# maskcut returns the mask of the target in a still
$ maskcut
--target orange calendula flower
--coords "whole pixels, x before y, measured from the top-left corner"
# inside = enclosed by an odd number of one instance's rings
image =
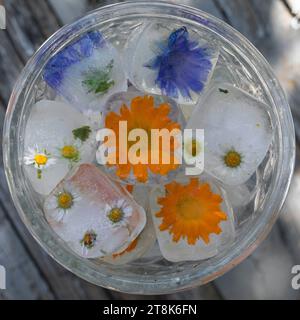
[[[181,238],[184,239],[186,238],[189,245],[194,245],[199,238],[202,238],[205,243],[209,244],[209,235],[213,233],[220,234],[222,231],[218,224],[223,220],[227,220],[227,215],[221,210],[222,196],[213,193],[209,184],[207,183],[199,183],[199,179],[190,179],[189,184],[183,185],[176,182],[173,182],[166,185],[166,193],[165,197],[159,198],[158,202],[162,207],[160,211],[156,213],[156,217],[162,218],[162,222],[159,227],[161,231],[168,230],[170,234],[173,234],[173,241],[178,242]]]
[[[122,179],[126,179],[132,170],[135,177],[139,182],[146,182],[148,178],[149,169],[153,174],[166,175],[172,170],[176,169],[178,165],[175,161],[174,150],[176,147],[176,143],[172,138],[170,145],[170,163],[166,164],[162,162],[162,156],[165,151],[163,148],[162,143],[159,144],[159,159],[158,163],[154,164],[151,163],[151,147],[152,143],[151,138],[151,129],[168,129],[170,132],[174,129],[180,129],[180,124],[172,120],[169,115],[171,110],[169,103],[163,103],[155,107],[153,96],[145,96],[138,96],[132,99],[130,107],[129,107],[124,104],[122,105],[118,114],[112,111],[108,113],[105,119],[105,127],[113,130],[116,136],[116,147],[113,153],[116,157],[116,163],[117,169],[116,174]],[[148,138],[145,155],[139,153],[139,158],[146,160],[132,165],[129,161],[125,164],[119,162],[120,157],[119,138],[119,121],[127,121],[127,138],[129,132],[134,129],[142,129],[147,132]],[[127,141],[127,151],[137,142]]]

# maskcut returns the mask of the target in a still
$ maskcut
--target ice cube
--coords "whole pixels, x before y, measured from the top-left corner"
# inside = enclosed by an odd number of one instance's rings
[[[172,262],[185,261],[195,261],[209,258],[216,255],[231,244],[235,236],[234,219],[232,209],[228,201],[224,190],[211,180],[204,176],[201,178],[181,178],[172,182],[164,187],[157,187],[152,190],[150,197],[150,204],[159,246],[162,254],[164,258]]]
[[[199,96],[203,91],[210,78],[218,58],[219,52],[218,43],[205,32],[173,23],[167,25],[155,22],[145,25],[145,27],[132,35],[126,46],[124,55],[127,61],[127,73],[130,80],[139,90],[154,94],[162,94],[171,97],[181,104],[195,104],[198,100]]]
[[[250,190],[246,184],[241,184],[243,185],[228,186],[225,188],[227,195],[228,199],[233,207],[242,207],[248,204],[253,199],[255,195],[257,190],[256,189]]]
[[[181,111],[174,100],[164,96],[152,95],[146,95],[138,91],[132,87],[128,92],[124,92],[113,95],[107,102],[104,114],[102,127],[112,130],[115,134],[116,142],[101,143],[101,147],[96,154],[97,160],[99,164],[105,164],[108,171],[129,184],[141,183],[154,184],[170,181],[175,176],[176,171],[180,169],[180,165],[175,162],[175,149],[179,148],[179,145],[172,147],[173,144],[171,139],[171,151],[167,149],[167,145],[160,144],[160,149],[156,148],[152,139],[148,139],[151,134],[151,129],[167,129],[170,134],[177,133],[175,139],[180,131],[185,125],[185,121]],[[133,141],[129,141],[129,136],[133,129],[142,129],[146,136],[145,140],[139,139],[139,137],[134,138]],[[142,144],[139,155],[139,159],[133,159],[137,162],[132,161],[130,154],[132,147],[138,146],[138,142]],[[151,146],[154,151],[159,151],[160,157],[157,165],[151,159]],[[162,163],[162,153],[170,155],[170,163]],[[126,122],[127,129],[122,132],[119,128],[121,122]],[[102,129],[97,134],[98,141],[103,140]],[[111,164],[107,164],[109,161],[106,151],[106,150],[111,158]],[[123,161],[120,160],[123,155]],[[138,149],[135,154],[138,154]]]
[[[47,64],[44,71],[43,77],[46,82],[69,102],[82,111],[89,109],[99,110],[104,106],[105,102],[111,94],[121,91],[127,90],[127,81],[118,52],[114,47],[104,40],[102,34],[96,31],[92,31],[87,33],[79,39],[58,52]]]
[[[82,257],[89,258],[95,258],[110,255],[126,249],[138,236],[144,228],[146,221],[146,215],[144,209],[136,203],[124,188],[114,182],[98,168],[92,164],[82,164],[58,185],[45,201],[44,208],[45,215],[48,222],[51,227],[69,246],[73,250]]]
[[[270,116],[270,107],[241,90],[229,84],[224,84],[211,88],[196,107],[187,125],[187,128],[200,129],[204,129],[205,143],[205,170],[225,184],[232,185],[238,185],[247,181],[256,170],[265,157],[272,141],[272,124]]]
[[[149,191],[148,187],[144,186],[135,186],[133,188],[132,195],[134,199],[146,212],[147,218],[147,222],[145,227],[143,231],[139,235],[126,249],[109,256],[102,258],[103,261],[113,264],[119,265],[128,263],[137,259],[143,256],[147,252],[152,249],[156,241],[156,237],[150,210],[149,201],[149,196],[148,198]]]
[[[88,119],[69,105],[59,102],[45,100],[41,100],[33,106],[26,125],[24,143],[24,162],[27,175],[34,189],[41,194],[48,194],[67,173],[74,164],[82,162],[89,162],[94,160],[96,149],[95,131],[93,132]]]

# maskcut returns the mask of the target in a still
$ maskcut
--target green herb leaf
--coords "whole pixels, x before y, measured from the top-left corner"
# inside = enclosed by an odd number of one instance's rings
[[[72,132],[75,139],[79,139],[83,142],[87,140],[88,139],[91,132],[91,128],[88,126],[84,126],[73,130]]]
[[[86,80],[82,81],[82,83],[87,89],[89,93],[92,92],[96,94],[103,94],[107,92],[115,83],[115,81],[111,79],[111,73],[113,66],[113,60],[111,60],[109,64],[103,69],[91,69],[86,72],[82,73]]]

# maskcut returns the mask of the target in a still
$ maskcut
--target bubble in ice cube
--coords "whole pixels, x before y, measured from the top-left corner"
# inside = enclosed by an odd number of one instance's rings
[[[256,99],[245,92],[228,84],[222,84],[214,87],[206,94],[195,109],[187,125],[187,128],[199,128],[204,129],[205,143],[205,170],[215,177],[221,180],[224,184],[233,185],[238,185],[247,181],[256,170],[265,157],[272,141],[272,125],[269,111],[270,107],[264,103]]]
[[[69,102],[74,105],[83,112],[86,108],[98,110],[103,106],[110,95],[116,92],[127,90],[127,80],[123,70],[121,60],[116,49],[103,39],[102,34],[96,31],[91,31],[53,56],[47,64],[44,71],[43,77],[46,82]]]
[[[126,45],[124,54],[127,67],[128,76],[131,82],[140,90],[155,94],[162,94],[171,97],[181,104],[195,104],[203,91],[210,78],[218,58],[219,52],[218,43],[204,32],[183,26],[172,24],[167,25],[159,23],[151,23],[134,33]]]
[[[25,129],[24,148],[24,162],[27,175],[34,189],[41,194],[48,194],[67,173],[73,165],[82,162],[89,162],[94,160],[96,149],[95,131],[90,127],[89,120],[83,115],[70,106],[64,103],[45,100],[41,100],[33,106]]]
[[[151,216],[149,204],[149,199],[148,195],[149,191],[146,186],[134,186],[133,188],[132,195],[134,199],[146,212],[147,218],[147,222],[145,227],[139,235],[126,249],[109,256],[102,258],[102,260],[111,264],[119,265],[128,263],[132,261],[136,260],[141,257],[147,252],[152,249],[156,241],[155,232]]]
[[[96,154],[97,160],[99,164],[106,165],[106,169],[120,179],[129,184],[142,183],[153,184],[165,182],[172,180],[176,173],[180,169],[175,152],[179,146],[171,141],[169,149],[167,144],[161,143],[159,147],[155,147],[155,138],[151,139],[152,129],[165,129],[170,135],[174,135],[177,142],[177,135],[185,125],[185,121],[181,111],[174,100],[164,96],[152,95],[146,95],[138,91],[132,87],[128,92],[124,92],[113,95],[108,101],[103,116],[103,128],[112,130],[116,139],[105,141],[102,128],[97,135],[97,140],[102,142]],[[134,133],[144,134],[145,139],[140,139],[139,136],[130,139],[131,134],[133,134],[135,128],[141,131]],[[151,149],[159,154],[158,162],[152,161],[151,153]],[[163,162],[162,154],[170,156],[169,162]],[[123,129],[120,127],[121,123],[127,127]]]
[[[234,221],[232,209],[227,200],[225,192],[215,183],[203,175],[203,178],[181,178],[172,182],[164,187],[157,187],[151,192],[150,199],[150,204],[157,237],[161,252],[164,258],[172,262],[185,261],[195,261],[205,259],[214,256],[220,252],[233,241],[235,233],[234,229]]]
[[[144,228],[146,221],[146,217],[144,209],[139,205],[133,199],[124,188],[114,182],[98,168],[92,164],[82,164],[56,187],[46,200],[44,206],[44,210],[47,221],[51,227],[69,246],[73,250],[82,257],[89,258],[95,258],[110,255],[126,249],[138,236]]]

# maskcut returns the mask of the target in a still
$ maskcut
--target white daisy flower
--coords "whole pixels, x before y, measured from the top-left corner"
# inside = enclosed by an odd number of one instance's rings
[[[56,163],[56,159],[49,154],[44,148],[42,151],[37,147],[39,146],[35,146],[34,148],[29,147],[27,152],[24,157],[24,161],[25,165],[32,166],[34,166],[37,170],[37,175],[40,180],[42,176],[42,170]]]
[[[67,187],[61,188],[61,189],[54,193],[49,202],[48,209],[52,211],[52,217],[55,221],[60,222],[62,222],[65,216],[70,209],[73,209],[81,198],[77,192],[73,187],[69,186]]]
[[[194,111],[187,125],[187,128],[200,128],[204,129],[205,137],[205,170],[220,180],[225,184],[230,185],[240,185],[247,181],[255,172],[267,154],[271,144],[273,136],[273,129],[272,120],[269,113],[270,107],[242,90],[228,84],[222,84],[222,87],[216,86],[211,88],[205,95]]]
[[[79,162],[81,160],[80,153],[80,149],[82,145],[83,144],[79,141],[74,141],[76,142],[70,141],[72,142],[64,142],[62,146],[59,147],[57,151],[58,153],[58,157],[61,159],[69,161],[69,162],[71,166],[75,163]]]
[[[237,131],[228,131],[214,131],[214,138],[210,140],[206,147],[205,151],[206,163],[205,167],[212,175],[221,180],[224,184],[233,185],[238,185],[247,181],[255,171],[265,156],[265,145],[256,143],[256,139],[250,136],[246,137],[242,134],[238,134]]]
[[[123,199],[119,199],[121,200],[118,200],[114,203],[112,205],[106,204],[105,213],[106,211],[106,216],[113,226],[114,228],[121,227],[125,226],[126,228],[129,224],[128,220],[131,216],[133,211],[133,208]]]

